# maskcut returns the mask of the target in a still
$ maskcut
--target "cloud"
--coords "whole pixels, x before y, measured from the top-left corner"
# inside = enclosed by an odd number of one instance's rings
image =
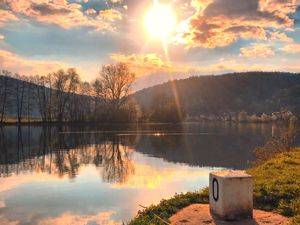
[[[15,221],[17,220],[12,221],[7,218],[3,215],[0,215],[0,225],[16,225],[20,224],[20,221]]]
[[[286,42],[290,43],[294,41],[292,38],[288,37],[285,33],[281,32],[271,32],[270,35],[270,41],[277,41]]]
[[[192,6],[196,9],[196,13],[187,20],[186,30],[179,33],[177,39],[184,40],[186,45],[189,47],[199,47],[211,48],[228,46],[240,38],[250,39],[267,40],[270,29],[277,30],[292,28],[295,22],[288,15],[296,12],[297,6],[295,0],[289,0],[285,1],[279,0],[241,0],[235,3],[230,0],[192,0]]]
[[[288,53],[300,53],[300,43],[292,43],[294,44],[289,44],[283,47],[281,50]]]
[[[10,11],[4,10],[0,8],[0,27],[4,26],[5,24],[6,23],[10,21],[15,21],[19,19]],[[0,5],[1,7],[1,2]]]
[[[6,206],[5,201],[0,199],[0,209],[3,208],[7,207]]]
[[[91,8],[90,8],[86,10],[86,12],[88,15],[92,15],[97,13],[97,11],[95,9]]]
[[[20,56],[8,51],[4,50],[0,50],[0,68],[3,69],[9,70],[17,73],[29,75],[35,75],[37,74],[44,75],[50,72],[50,71],[54,71],[63,68],[67,68],[72,67],[64,63],[60,62],[52,61],[34,60],[30,60],[20,57]]]
[[[103,10],[99,11],[99,17],[102,19],[110,21],[120,20],[122,19],[122,15],[118,10],[114,9],[106,9],[108,10]]]
[[[153,73],[162,72],[166,72],[172,70],[172,66],[170,62],[163,61],[159,55],[155,54],[134,54],[130,55],[116,54],[112,54],[110,58],[116,61],[127,63],[133,69],[137,76],[141,76]]]
[[[136,74],[137,77],[146,76],[146,75],[155,74],[175,74],[179,73],[192,74],[198,71],[201,71],[208,67],[200,67],[176,63],[176,64],[166,60],[163,60],[162,57],[156,54],[152,53],[148,54],[133,54],[129,55],[117,54],[112,54],[111,57],[114,61],[123,62],[128,64]]]
[[[246,48],[241,48],[240,51],[242,56],[247,57],[270,57],[274,55],[274,53],[270,46],[265,44],[257,43],[252,43],[250,47]]]
[[[94,28],[98,30],[113,30],[114,26],[110,23],[102,18],[98,16],[94,17],[89,16],[89,13],[83,13],[81,4],[75,3],[70,3],[65,0],[54,0],[50,1],[40,0],[29,0],[25,1],[13,0],[4,0],[4,3],[1,4],[3,9],[3,5],[10,10],[6,12],[9,12],[15,17],[26,17],[33,20],[44,23],[53,24],[67,29],[75,27],[90,27]]]
[[[129,64],[129,65],[139,79],[143,77],[155,75],[161,80],[164,79],[160,76],[164,76],[174,78],[178,76],[181,77],[189,77],[187,76],[206,74],[204,75],[213,74],[219,74],[233,72],[258,71],[285,71],[296,72],[300,70],[300,65],[295,65],[294,62],[284,63],[285,64],[280,63],[276,65],[272,64],[266,64],[262,62],[257,63],[249,62],[250,63],[245,62],[243,58],[237,60],[229,59],[221,59],[217,62],[203,66],[196,66],[187,64],[173,63],[164,60],[159,56],[155,54],[136,54],[128,55],[116,54],[112,54],[111,59]],[[255,43],[251,44],[250,48],[241,48],[241,55],[248,57],[268,57],[274,54],[273,50],[267,45],[263,44]]]
[[[111,0],[112,3],[122,3],[124,1],[122,0]]]
[[[0,35],[0,41],[5,39],[5,36],[1,34]]]

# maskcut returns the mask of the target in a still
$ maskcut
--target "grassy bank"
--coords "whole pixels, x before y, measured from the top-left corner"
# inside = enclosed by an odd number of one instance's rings
[[[261,209],[269,211],[274,211],[286,216],[291,217],[290,222],[291,225],[300,224],[300,149],[295,149],[294,151],[278,155],[259,166],[246,171],[254,177],[254,204],[255,208]],[[169,217],[188,205],[196,203],[208,203],[208,189],[201,190],[202,191],[176,195],[170,199],[161,201],[158,205],[153,205],[138,213],[138,215],[128,224],[133,225],[147,225],[152,224],[156,225],[165,224],[161,219],[168,221]]]

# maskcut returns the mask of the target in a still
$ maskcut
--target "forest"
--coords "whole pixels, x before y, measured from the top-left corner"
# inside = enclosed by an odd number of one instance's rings
[[[289,111],[298,116],[300,112],[300,74],[287,73],[283,72],[246,72],[244,73],[234,73],[222,75],[200,76],[196,76],[185,79],[172,81],[152,87],[144,89],[134,94],[136,100],[138,104],[145,112],[149,112],[153,108],[163,107],[165,112],[174,117],[175,113],[170,110],[175,103],[177,110],[177,116],[205,116],[236,115],[240,113],[247,115],[261,115],[265,113],[270,115],[275,112],[285,111]],[[162,117],[166,117],[163,113],[159,113]]]

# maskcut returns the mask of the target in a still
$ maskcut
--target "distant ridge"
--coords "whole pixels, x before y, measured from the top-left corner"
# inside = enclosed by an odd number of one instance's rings
[[[185,79],[177,80],[172,81],[141,90],[134,94],[134,98],[141,107],[148,108],[155,104],[153,100],[155,96],[162,93],[174,99],[177,94],[180,104],[189,115],[210,114],[219,115],[228,113],[245,111],[249,113],[270,113],[282,110],[288,110],[299,114],[300,110],[300,73],[274,72],[245,72],[243,73],[231,73],[222,75],[200,76],[196,76]]]

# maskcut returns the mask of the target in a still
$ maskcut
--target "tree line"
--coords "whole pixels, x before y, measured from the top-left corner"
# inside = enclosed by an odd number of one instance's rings
[[[49,123],[54,122],[90,122],[94,121],[109,122],[131,122],[136,120],[137,116],[137,106],[129,96],[132,91],[132,85],[136,76],[130,69],[127,64],[121,63],[103,65],[96,79],[92,82],[82,81],[76,69],[72,68],[64,70],[62,69],[44,76],[37,75],[33,76],[22,76],[18,74],[13,74],[7,70],[2,70],[0,76],[0,122],[7,122],[14,119],[19,123],[24,122],[40,121]]]

